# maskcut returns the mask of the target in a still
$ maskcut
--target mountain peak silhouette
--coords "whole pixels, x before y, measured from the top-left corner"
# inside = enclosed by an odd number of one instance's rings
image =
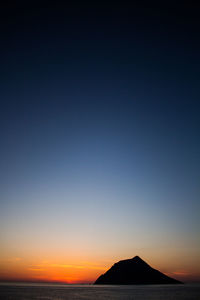
[[[159,271],[154,269],[138,256],[136,256],[131,259],[122,260],[114,264],[106,273],[101,275],[95,282],[95,284],[177,284],[182,282],[174,279],[167,276]]]
[[[132,262],[133,261],[137,263],[143,263],[148,264],[138,256],[136,256],[132,258]]]

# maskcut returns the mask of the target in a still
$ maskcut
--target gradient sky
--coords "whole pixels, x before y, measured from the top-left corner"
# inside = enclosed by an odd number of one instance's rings
[[[184,281],[200,281],[200,200],[200,154],[200,133],[199,34],[199,20],[198,7],[181,6],[165,7],[135,5],[131,7],[106,5],[80,6],[20,7],[16,5],[2,8],[1,29],[1,55],[0,122],[1,128],[0,167],[1,171],[0,190],[0,280],[47,280],[73,283],[93,281],[116,261],[139,255],[151,265],[171,276]]]

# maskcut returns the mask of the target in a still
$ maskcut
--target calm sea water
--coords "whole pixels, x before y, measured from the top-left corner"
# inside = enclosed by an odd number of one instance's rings
[[[200,300],[200,285],[192,285],[188,284],[182,285],[167,285],[139,286],[110,286],[100,285],[96,286],[92,285],[61,285],[39,284],[8,284],[2,283],[0,286],[0,299],[5,300],[9,299],[10,300],[36,300],[62,300],[66,299],[75,300],[79,299],[106,300],[120,299],[149,300]]]

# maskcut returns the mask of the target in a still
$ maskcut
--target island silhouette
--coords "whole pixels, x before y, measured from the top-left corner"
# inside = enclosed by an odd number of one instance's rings
[[[166,275],[155,269],[150,266],[138,256],[133,257],[135,258],[130,259],[122,260],[114,264],[107,272],[103,274],[96,280],[94,284],[116,284],[120,285],[127,284],[164,284],[180,284],[183,283]]]

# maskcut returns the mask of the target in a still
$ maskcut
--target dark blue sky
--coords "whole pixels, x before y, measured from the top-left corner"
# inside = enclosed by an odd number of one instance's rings
[[[30,214],[30,224],[25,235],[33,231],[38,210],[49,206],[49,215],[39,216],[39,223],[51,221],[58,207],[72,211],[68,216],[72,223],[74,218],[81,213],[82,206],[86,208],[85,214],[97,216],[87,223],[85,231],[94,225],[101,236],[102,244],[105,243],[103,233],[112,235],[117,240],[123,239],[123,231],[128,231],[129,241],[124,249],[125,255],[131,252],[133,248],[131,240],[135,233],[136,247],[149,247],[144,241],[147,233],[147,227],[154,232],[152,242],[161,247],[156,231],[166,241],[173,240],[177,248],[190,245],[198,251],[199,247],[199,180],[200,126],[199,115],[200,111],[199,58],[200,52],[198,6],[183,3],[179,6],[167,6],[115,5],[71,6],[27,7],[9,6],[2,9],[1,66],[0,113],[1,135],[0,159],[1,163],[2,221],[11,242],[17,222],[19,234],[29,221],[23,219],[24,215]],[[108,231],[104,228],[100,231],[96,210],[100,210]],[[130,228],[136,228],[139,223],[141,229],[136,233]],[[59,232],[59,212],[55,217]],[[72,209],[73,205],[80,208],[80,212]],[[128,220],[127,229],[124,223],[124,218]],[[129,212],[134,208],[133,215]],[[177,236],[182,240],[177,242]]]

